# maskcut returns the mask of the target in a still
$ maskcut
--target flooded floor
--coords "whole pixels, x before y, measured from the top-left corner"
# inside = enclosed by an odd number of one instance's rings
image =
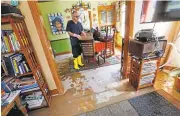
[[[119,74],[120,68],[120,64],[115,64],[117,65],[113,65],[102,67],[95,69],[82,71],[64,75],[62,81],[65,89],[65,93],[62,95],[54,96],[52,100],[51,106],[48,108],[43,108],[29,113],[30,116],[71,116],[81,114],[85,112],[91,111],[99,108],[125,100],[130,99],[130,98],[161,89],[165,91],[175,98],[180,101],[180,93],[173,89],[173,85],[174,79],[167,74],[160,71],[157,78],[154,87],[150,87],[142,89],[136,91],[132,85],[131,86],[128,79],[121,79],[120,72]],[[174,103],[179,105],[180,106],[179,102],[172,101],[174,102]]]

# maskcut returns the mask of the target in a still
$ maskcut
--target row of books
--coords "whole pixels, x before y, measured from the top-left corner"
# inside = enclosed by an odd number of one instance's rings
[[[1,63],[1,65],[5,73],[8,73],[8,75],[16,76],[19,75],[24,74],[28,72],[31,72],[30,68],[26,60],[24,55],[21,53],[15,53],[15,54],[8,56],[3,57]]]
[[[2,90],[3,90],[7,93],[11,92],[15,90],[21,90],[21,94],[22,93],[30,92],[36,90],[40,90],[40,89],[37,83],[36,84],[36,80],[30,75],[28,76],[23,77],[20,79],[21,78],[16,79],[13,77],[5,77],[1,83],[1,86]]]
[[[4,30],[0,33],[2,34],[1,37],[1,52],[4,53],[15,51],[21,50],[20,49],[20,45],[15,34],[12,30]]]

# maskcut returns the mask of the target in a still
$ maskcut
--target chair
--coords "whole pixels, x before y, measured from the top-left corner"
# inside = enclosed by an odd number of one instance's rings
[[[81,40],[81,44],[82,52],[84,60],[86,60],[88,63],[91,58],[95,63],[96,60],[94,46],[94,41],[92,36],[90,35],[92,34],[85,34],[87,35],[87,39]]]
[[[115,51],[114,52],[115,45],[114,41],[115,33],[115,28],[112,27],[114,26],[104,26],[106,34],[105,38],[104,36],[105,46],[105,53],[106,57],[110,57],[110,56],[114,55]]]

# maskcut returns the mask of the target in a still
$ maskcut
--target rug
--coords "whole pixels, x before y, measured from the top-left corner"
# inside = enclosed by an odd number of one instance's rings
[[[106,62],[102,64],[103,60],[101,58],[100,61],[101,62],[100,65],[96,62],[89,61],[91,62],[87,63],[84,63],[86,64],[82,67],[80,67],[80,70],[75,70],[73,66],[73,58],[70,58],[65,61],[58,64],[60,75],[64,75],[75,72],[79,72],[80,71],[93,69],[105,66],[113,65],[118,64],[120,64],[121,60],[120,62],[121,55],[116,55],[108,58],[106,58]]]
[[[156,92],[152,92],[138,97],[136,97],[127,101],[131,102],[130,103],[135,109],[140,116],[180,116],[180,110],[179,110],[169,102],[163,97],[159,94]]]
[[[96,110],[79,115],[80,116],[180,116],[180,110],[174,106],[163,97],[156,92],[152,92],[150,93],[133,98],[128,100],[122,101],[118,103],[107,106]]]

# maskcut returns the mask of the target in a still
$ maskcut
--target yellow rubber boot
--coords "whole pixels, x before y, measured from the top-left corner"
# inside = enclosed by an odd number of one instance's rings
[[[78,59],[76,58],[74,58],[74,69],[79,70],[80,68],[78,66]]]
[[[82,63],[82,59],[81,55],[79,56],[78,57],[78,65],[83,66],[85,65]]]

